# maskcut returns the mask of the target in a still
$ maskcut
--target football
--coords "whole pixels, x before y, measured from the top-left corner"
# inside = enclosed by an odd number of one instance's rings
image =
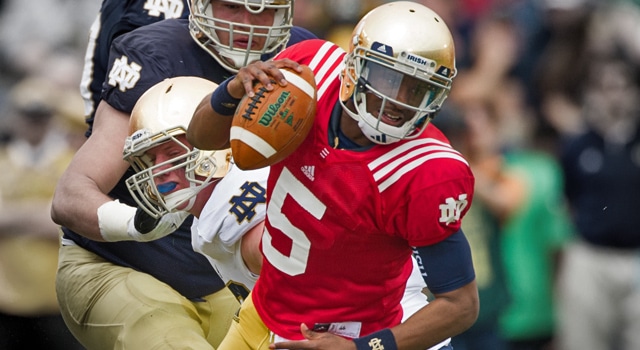
[[[273,82],[273,91],[267,91],[262,84],[258,83],[254,86],[255,97],[250,98],[246,95],[240,102],[233,118],[230,134],[230,143],[235,164],[242,170],[251,170],[273,165],[290,155],[303,142],[312,126],[315,118],[317,93],[313,71],[308,66],[303,65],[303,73],[298,73],[287,68],[280,69],[288,83],[285,87]]]

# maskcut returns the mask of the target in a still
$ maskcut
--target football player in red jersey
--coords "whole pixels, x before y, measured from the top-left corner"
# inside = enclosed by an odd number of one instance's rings
[[[188,142],[201,149],[227,148],[233,107],[244,94],[252,95],[252,82],[259,80],[268,87],[271,79],[281,84],[286,84],[278,68],[305,64],[313,69],[318,90],[318,106],[313,128],[301,146],[287,158],[271,166],[267,187],[267,217],[261,245],[264,258],[261,274],[250,296],[242,305],[239,316],[219,349],[425,349],[450,349],[449,338],[465,330],[475,322],[480,307],[469,245],[459,226],[473,199],[474,178],[465,159],[450,146],[446,137],[428,121],[435,116],[449,93],[455,72],[455,54],[452,36],[444,21],[429,8],[410,2],[392,2],[373,9],[356,25],[348,54],[332,43],[320,40],[304,41],[283,51],[272,61],[252,64],[242,69],[202,101],[187,130]],[[411,266],[412,253],[419,260],[428,289],[436,297],[401,324],[403,313],[399,303]]]

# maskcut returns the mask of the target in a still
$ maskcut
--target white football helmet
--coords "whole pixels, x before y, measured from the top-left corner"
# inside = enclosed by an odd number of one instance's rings
[[[231,156],[230,149],[218,151],[201,151],[186,144],[176,137],[185,134],[194,112],[203,97],[214,90],[218,85],[200,77],[176,77],[166,79],[147,90],[139,99],[132,110],[129,127],[130,136],[126,139],[122,157],[131,164],[136,173],[126,180],[127,187],[138,205],[154,218],[158,218],[167,213],[175,210],[186,203],[187,207],[180,210],[189,210],[193,204],[198,193],[204,188],[226,175],[230,168]],[[184,149],[184,153],[156,165],[146,154],[148,150],[166,142],[174,142]],[[172,192],[173,188],[170,183],[158,185],[154,182],[159,176],[183,167],[191,187]]]
[[[252,62],[260,60],[262,54],[273,54],[283,49],[288,41],[293,23],[293,0],[191,0],[190,17],[190,33],[197,43],[206,50],[223,66],[232,72],[236,72],[241,68]],[[258,14],[266,10],[275,10],[274,20],[271,25],[264,26],[254,25],[222,19],[213,9],[212,2],[218,1],[244,7],[249,13]],[[263,47],[254,47],[238,48],[233,46],[234,38],[238,36],[246,36],[250,44],[254,38],[265,38],[265,43]],[[218,33],[227,32],[229,36],[229,42],[226,44],[221,41]]]
[[[416,137],[423,131],[448,96],[453,78],[456,74],[454,41],[449,29],[441,17],[425,6],[407,1],[398,1],[379,6],[364,16],[354,29],[349,51],[345,58],[345,65],[342,75],[340,98],[344,110],[359,123],[361,129],[368,139],[379,144],[386,144]],[[390,109],[389,104],[394,105],[396,110],[409,111],[412,115],[409,120],[399,125],[387,122],[399,119],[384,112],[385,108]],[[367,111],[367,98],[378,98],[381,102],[380,107],[375,110]],[[346,103],[350,98],[354,101],[355,111],[348,108]]]

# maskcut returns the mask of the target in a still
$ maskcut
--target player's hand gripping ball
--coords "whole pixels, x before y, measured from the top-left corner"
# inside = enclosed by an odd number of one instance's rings
[[[233,118],[230,136],[230,143],[235,164],[241,169],[246,170],[256,169],[275,164],[294,152],[306,137],[315,119],[317,91],[313,71],[307,66],[302,64],[303,72],[299,74],[287,68],[280,69],[288,83],[285,87],[273,82],[273,91],[267,91],[261,83],[257,83],[254,87],[255,94],[253,98],[246,96],[241,100]]]

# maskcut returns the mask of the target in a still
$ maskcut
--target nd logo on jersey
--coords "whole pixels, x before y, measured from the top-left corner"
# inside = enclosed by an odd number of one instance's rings
[[[462,212],[468,204],[467,198],[467,194],[460,194],[457,200],[451,197],[450,197],[445,200],[445,204],[441,204],[439,207],[441,214],[439,222],[443,222],[447,225],[454,222],[458,221]]]
[[[174,18],[180,18],[182,14],[184,7],[184,3],[180,0],[147,0],[144,5],[144,9],[148,11],[149,16],[156,17],[160,17],[163,13],[165,19]]]
[[[256,207],[257,205],[266,203],[266,189],[257,182],[245,182],[241,187],[242,193],[237,196],[232,196],[229,202],[232,206],[229,212],[236,216],[238,224],[245,220],[250,221],[256,215]]]
[[[138,64],[134,62],[128,63],[128,57],[123,55],[121,58],[115,60],[108,77],[109,79],[108,84],[112,86],[119,86],[119,90],[123,92],[134,87],[137,82],[140,78],[140,72],[142,67]]]

